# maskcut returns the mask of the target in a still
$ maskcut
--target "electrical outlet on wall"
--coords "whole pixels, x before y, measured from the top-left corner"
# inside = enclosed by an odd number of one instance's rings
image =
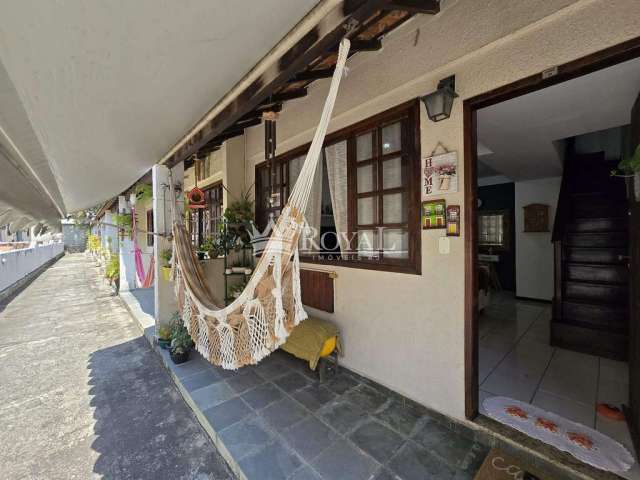
[[[441,254],[445,254],[445,255],[450,253],[450,241],[449,237],[445,236],[439,238],[439,253]]]

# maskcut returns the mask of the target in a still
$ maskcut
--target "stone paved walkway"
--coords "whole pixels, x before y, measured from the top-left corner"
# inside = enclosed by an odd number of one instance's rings
[[[0,478],[73,479],[107,478],[112,479],[232,479],[230,471],[182,398],[118,298],[112,297],[90,261],[81,253],[64,257],[45,272],[8,304],[0,306]]]

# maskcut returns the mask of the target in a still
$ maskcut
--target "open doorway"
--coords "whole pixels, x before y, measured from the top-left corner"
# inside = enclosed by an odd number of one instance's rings
[[[467,417],[482,413],[482,400],[492,396],[504,396],[520,400],[602,432],[633,451],[637,403],[633,396],[640,373],[630,341],[637,343],[634,275],[633,228],[640,226],[631,214],[636,200],[627,180],[610,176],[611,170],[639,144],[632,109],[640,92],[639,42],[633,42],[580,60],[465,102],[466,142],[465,160],[467,211],[466,289]],[[627,421],[617,422],[598,413],[598,406],[605,404],[627,409]],[[640,479],[640,469],[630,474]]]

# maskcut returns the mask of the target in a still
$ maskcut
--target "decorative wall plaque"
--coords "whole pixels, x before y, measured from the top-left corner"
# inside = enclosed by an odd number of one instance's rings
[[[549,206],[544,204],[531,204],[523,207],[524,211],[524,232],[549,232]]]
[[[446,224],[447,236],[460,236],[460,212],[461,210],[459,205],[450,205],[446,207]]]

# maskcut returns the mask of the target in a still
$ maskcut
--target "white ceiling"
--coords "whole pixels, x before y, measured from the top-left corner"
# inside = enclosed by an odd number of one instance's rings
[[[56,202],[68,211],[89,207],[118,193],[129,186],[143,174],[284,36],[305,16],[318,0],[160,0],[66,1],[10,0],[0,3],[0,125],[16,148],[10,149],[11,161],[0,159],[0,201],[22,208],[8,192],[17,193],[16,179],[47,186],[39,194],[49,198],[46,212],[26,206],[32,216],[50,216]],[[10,180],[8,172],[23,156],[34,168],[26,174],[13,172]]]
[[[478,130],[479,176],[503,175],[515,181],[556,176],[562,173],[561,145],[554,142],[578,135],[624,125],[630,123],[630,110],[640,90],[640,59],[635,59],[600,71],[501,103],[478,111]]]

